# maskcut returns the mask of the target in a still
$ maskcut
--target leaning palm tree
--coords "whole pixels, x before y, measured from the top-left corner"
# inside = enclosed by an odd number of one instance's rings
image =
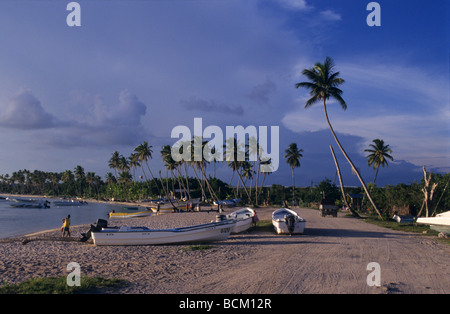
[[[158,192],[158,194],[161,194],[161,192],[158,184],[148,164],[148,159],[152,159],[152,155],[153,151],[151,150],[152,146],[149,146],[147,141],[145,141],[141,144],[134,148],[134,152],[136,152],[138,157],[138,159],[141,163],[141,165],[143,161],[146,163],[147,167],[152,178],[155,182]],[[142,168],[143,171],[145,178],[146,176],[143,166]],[[146,180],[147,182],[147,177]]]
[[[310,90],[310,94],[311,98],[305,103],[305,108],[309,108],[316,103],[321,101],[323,104],[326,121],[337,144],[354,171],[361,183],[363,188],[376,212],[381,218],[381,215],[370,194],[359,172],[345,151],[338,139],[329,120],[326,105],[326,101],[333,98],[339,103],[342,109],[347,110],[347,105],[342,96],[343,91],[337,87],[345,82],[342,78],[339,77],[340,72],[334,72],[334,61],[329,57],[326,58],[324,63],[317,62],[312,68],[303,70],[301,74],[305,76],[311,81],[307,82],[302,82],[295,84],[296,88],[302,87]]]
[[[285,150],[285,156],[287,164],[291,167],[292,171],[292,183],[293,181],[292,189],[292,199],[295,204],[295,181],[294,170],[296,167],[300,167],[300,158],[304,156],[300,153],[302,153],[304,149],[298,149],[297,144],[295,143],[291,143],[288,148],[288,149]]]
[[[389,145],[385,145],[384,140],[380,139],[374,139],[372,144],[368,145],[373,149],[367,149],[363,151],[370,153],[367,157],[369,166],[373,166],[374,170],[376,170],[375,175],[373,182],[375,185],[375,180],[376,180],[380,165],[384,167],[384,166],[388,167],[387,159],[394,160],[392,156],[388,154],[392,153],[392,151],[389,147]]]

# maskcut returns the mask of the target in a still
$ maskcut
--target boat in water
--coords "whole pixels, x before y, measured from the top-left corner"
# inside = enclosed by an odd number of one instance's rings
[[[87,204],[87,202],[75,200],[60,200],[58,201],[53,201],[54,206],[60,207],[61,206],[81,206]]]
[[[91,225],[90,235],[84,233],[82,241],[86,241],[91,235],[95,246],[116,246],[139,245],[160,245],[186,243],[202,243],[220,241],[226,240],[235,224],[235,221],[226,219],[219,221],[197,225],[185,227],[169,229],[150,229],[146,227],[131,227],[127,226],[115,227],[108,227],[103,219],[101,226],[97,221],[97,226]]]
[[[272,223],[274,227],[277,234],[303,234],[306,224],[306,220],[300,217],[295,211],[285,208],[280,208],[272,213]]]
[[[256,223],[257,219],[256,213],[253,209],[249,208],[243,208],[226,215],[227,220],[228,219],[235,220],[236,222],[235,226],[232,228],[231,233],[235,234],[238,233],[243,232],[249,229],[252,225]]]
[[[18,208],[50,208],[48,200],[43,202],[22,202],[24,203],[18,202],[12,202],[9,204],[11,207]]]
[[[423,217],[417,218],[417,223],[422,224],[426,224],[430,226],[430,228],[436,231],[446,233],[450,233],[450,211],[448,211],[436,215],[435,217]]]

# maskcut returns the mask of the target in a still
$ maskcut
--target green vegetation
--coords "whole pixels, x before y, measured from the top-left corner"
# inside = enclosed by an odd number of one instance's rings
[[[106,279],[102,277],[81,277],[81,286],[68,286],[66,280],[67,280],[65,276],[59,277],[35,278],[27,280],[18,284],[13,285],[3,284],[0,288],[0,294],[71,294],[94,293],[100,292],[105,289],[115,289],[121,287],[125,284],[125,280],[119,279]]]
[[[270,232],[273,231],[273,227],[272,222],[271,220],[261,220],[256,223],[256,226],[252,227],[252,231]]]
[[[213,245],[199,244],[197,245],[191,245],[187,247],[186,248],[187,251],[201,251],[210,249],[214,247]]]

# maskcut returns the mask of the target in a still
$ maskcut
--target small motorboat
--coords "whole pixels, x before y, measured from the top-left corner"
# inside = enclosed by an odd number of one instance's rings
[[[128,208],[123,207],[125,208],[123,212],[115,212],[114,210],[109,213],[109,218],[127,218],[144,217],[149,216],[153,214],[153,212],[152,208],[148,207],[144,210],[138,211],[138,208],[131,210]]]
[[[12,202],[9,204],[11,207],[18,208],[50,208],[48,200],[43,202],[22,202],[24,203],[16,202]]]
[[[169,229],[150,229],[146,227],[132,227],[128,226],[114,227],[108,227],[103,220],[101,227],[97,222],[97,226],[91,225],[91,229],[88,233],[84,234],[82,241],[86,241],[91,235],[95,246],[102,246],[109,245],[113,246],[136,245],[160,245],[184,243],[197,243],[212,242],[226,240],[235,224],[235,221],[226,219],[219,221],[197,225],[185,227]]]
[[[230,232],[234,234],[246,231],[247,230],[252,226],[252,224],[256,223],[257,219],[256,213],[253,209],[249,208],[243,208],[226,215],[227,220],[228,219],[235,220],[236,224]]]
[[[430,228],[436,231],[446,233],[450,233],[450,211],[448,211],[436,215],[435,217],[423,217],[417,218],[417,223],[422,224],[426,224],[430,226]]]
[[[57,201],[53,201],[54,206],[60,207],[61,206],[81,206],[88,203],[83,201],[71,200],[59,200]]]
[[[272,213],[272,223],[274,227],[277,234],[303,234],[306,224],[306,220],[300,217],[295,211],[285,208],[280,208]]]

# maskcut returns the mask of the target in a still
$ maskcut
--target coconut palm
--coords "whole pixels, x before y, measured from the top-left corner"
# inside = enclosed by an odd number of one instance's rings
[[[298,148],[296,143],[291,143],[285,151],[284,159],[285,157],[286,159],[287,164],[291,167],[292,173],[292,183],[293,181],[292,190],[292,199],[294,203],[295,201],[295,179],[294,170],[296,167],[300,167],[300,158],[304,156],[300,153],[302,153],[304,149],[298,149]]]
[[[151,150],[152,146],[149,146],[147,141],[145,141],[141,144],[134,148],[134,152],[136,152],[138,156],[138,160],[142,163],[144,161],[147,166],[147,168],[153,180],[155,178],[148,164],[148,159],[152,159],[152,155],[153,151]],[[158,185],[156,180],[155,179],[156,186],[158,190],[158,194],[161,194],[161,192]],[[143,166],[142,169],[147,182],[147,180],[146,175]]]
[[[334,72],[334,63],[331,57],[326,57],[325,62],[323,63],[317,62],[312,68],[303,70],[301,74],[305,76],[311,81],[297,83],[295,88],[305,88],[309,90],[311,98],[305,103],[305,108],[308,108],[318,102],[322,101],[326,120],[333,136],[337,144],[354,171],[361,183],[365,192],[378,215],[382,217],[370,194],[359,172],[345,151],[338,139],[329,120],[326,105],[326,101],[332,98],[338,102],[342,109],[347,110],[347,105],[342,96],[343,91],[337,87],[346,82],[341,78],[339,76],[340,72]]]
[[[374,179],[372,183],[375,183],[380,166],[384,166],[388,167],[387,159],[394,160],[394,158],[389,154],[393,152],[389,147],[389,145],[385,145],[384,140],[380,139],[375,139],[371,142],[375,143],[368,145],[373,149],[367,149],[363,151],[370,153],[367,157],[369,166],[373,166],[374,170],[376,170]]]
[[[227,162],[229,167],[233,170],[233,174],[236,172],[238,175],[239,179],[243,186],[245,192],[251,204],[254,205],[253,200],[252,200],[248,191],[243,181],[240,171],[242,167],[244,162],[248,157],[248,152],[245,147],[242,143],[238,143],[236,137],[231,137],[226,139],[224,147],[225,148],[224,153],[224,157],[225,155],[224,161]],[[245,158],[240,158],[242,153]],[[239,159],[245,159],[243,160],[237,160]],[[234,154],[229,153],[230,151]]]
[[[82,166],[78,165],[76,166],[78,167],[74,168],[74,173],[77,180],[78,183],[79,181],[80,189],[80,197],[83,196],[83,186],[86,179],[84,169]]]
[[[114,151],[109,160],[108,165],[111,169],[114,169],[115,173],[116,178],[117,176],[117,171],[119,164],[121,156],[119,152],[118,151]]]

